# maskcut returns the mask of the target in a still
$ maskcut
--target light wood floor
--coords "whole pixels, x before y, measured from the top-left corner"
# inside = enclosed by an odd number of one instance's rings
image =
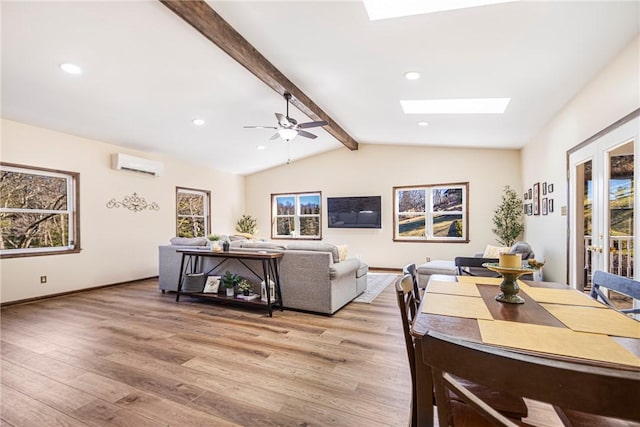
[[[393,286],[389,286],[372,304],[351,303],[332,317],[277,310],[271,319],[262,311],[183,298],[176,304],[174,294],[163,294],[157,290],[157,279],[133,283],[26,304],[4,307],[1,312],[1,426],[167,426],[406,426],[408,421],[410,377]]]

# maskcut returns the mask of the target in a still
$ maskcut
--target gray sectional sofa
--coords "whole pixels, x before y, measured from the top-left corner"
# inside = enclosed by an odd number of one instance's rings
[[[281,294],[285,308],[328,314],[333,314],[366,290],[368,266],[356,258],[347,258],[340,261],[340,253],[336,245],[322,242],[293,242],[286,244],[246,240],[236,240],[231,242],[231,250],[250,251],[279,251],[284,253],[280,263]],[[163,245],[159,247],[159,288],[164,291],[177,291],[181,258],[180,249],[210,251],[205,241],[192,240],[172,241],[179,244]],[[259,280],[244,266],[235,260],[229,259],[222,265],[212,271],[211,275],[222,275],[227,270],[240,275],[258,285]],[[206,272],[217,264],[220,259],[202,256],[203,264],[199,270]],[[245,261],[256,271],[261,271],[261,266],[256,263],[254,268],[251,261]]]

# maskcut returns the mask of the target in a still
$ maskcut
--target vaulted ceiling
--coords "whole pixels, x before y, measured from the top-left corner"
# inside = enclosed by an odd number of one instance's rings
[[[2,11],[2,117],[135,149],[164,154],[235,173],[248,174],[333,149],[346,150],[360,144],[382,144],[506,148],[521,148],[588,82],[636,36],[640,29],[640,3],[636,1],[522,1],[370,22],[361,1],[209,1],[200,6],[212,8],[248,45],[239,47],[223,37],[223,50],[181,17],[180,4],[168,6],[158,1],[102,2],[1,1]],[[511,97],[505,114],[445,115],[404,115],[399,100],[434,98],[480,98]],[[300,122],[321,119],[331,122],[328,127],[310,129],[318,139],[270,140],[273,129],[244,129],[244,125],[276,125],[275,112],[285,113],[284,89],[294,93],[294,105],[289,114]],[[248,62],[257,57],[251,46],[260,54],[266,65],[266,83],[226,53],[237,48]],[[68,61],[83,67],[82,75],[66,75],[57,66]],[[402,76],[407,71],[420,71],[421,79],[410,82]],[[206,24],[207,14],[200,12],[191,17]],[[194,117],[206,120],[204,126],[193,126]],[[418,120],[430,123],[425,128],[417,125]]]

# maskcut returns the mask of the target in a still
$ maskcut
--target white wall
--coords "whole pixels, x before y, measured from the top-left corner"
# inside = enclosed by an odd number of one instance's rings
[[[554,118],[521,152],[523,185],[522,190],[529,188],[536,182],[550,182],[554,184],[555,212],[547,216],[531,216],[526,218],[526,238],[536,250],[537,254],[546,259],[547,263],[544,269],[545,280],[567,283],[567,241],[568,223],[567,216],[561,216],[561,207],[568,205],[566,152],[573,147],[640,107],[640,37],[636,37],[619,55],[602,70],[600,74],[581,90],[579,94],[557,114]],[[638,164],[638,157],[636,152],[636,168]]]
[[[158,275],[158,244],[169,244],[169,239],[175,235],[175,186],[210,190],[212,197],[212,230],[223,233],[232,231],[238,218],[244,213],[244,177],[224,173],[161,156],[124,149],[117,146],[2,119],[2,161],[11,163],[62,170],[80,173],[80,206],[81,252],[77,254],[54,255],[0,259],[1,275],[0,301],[6,302],[149,277]],[[165,172],[159,178],[131,172],[110,169],[110,156],[117,151],[164,162]],[[111,199],[121,200],[126,196],[130,196],[135,192],[149,202],[156,202],[161,210],[136,212],[124,208],[108,209],[105,204]],[[47,275],[47,284],[40,284],[39,277]]]
[[[372,267],[400,268],[409,262],[424,263],[426,255],[436,259],[451,259],[460,255],[464,256],[483,251],[487,244],[496,244],[495,237],[491,231],[493,211],[500,201],[503,187],[508,184],[513,188],[521,189],[519,151],[511,150],[454,149],[362,144],[357,152],[343,148],[246,177],[246,211],[258,219],[259,237],[271,239],[270,193],[321,191],[324,205],[327,197],[381,195],[383,207],[382,230],[342,229],[327,229],[326,206],[322,210],[322,231],[323,241],[349,245],[349,255],[357,255]],[[469,182],[470,243],[407,243],[393,242],[393,204],[392,187],[401,186],[446,183],[451,182]]]

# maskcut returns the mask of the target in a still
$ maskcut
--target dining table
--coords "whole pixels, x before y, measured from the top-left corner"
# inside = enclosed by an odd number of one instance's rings
[[[432,275],[427,285],[411,327],[411,333],[415,342],[416,396],[418,426],[430,426],[434,425],[433,381],[430,367],[424,362],[423,355],[429,351],[427,341],[422,339],[430,330],[469,341],[502,347],[512,351],[540,356],[555,360],[566,360],[587,365],[612,367],[623,370],[640,371],[640,322],[590,297],[586,294],[561,283],[518,280],[519,290],[518,295],[525,300],[522,304],[505,303],[496,300],[503,278],[495,277]]]

